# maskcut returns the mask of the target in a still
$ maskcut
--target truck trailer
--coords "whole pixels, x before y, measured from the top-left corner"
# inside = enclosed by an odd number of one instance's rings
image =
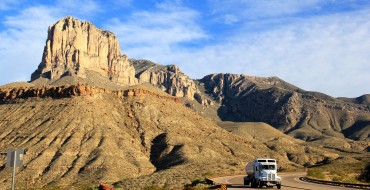
[[[248,163],[246,167],[246,172],[247,176],[244,177],[244,185],[249,185],[250,183],[252,188],[267,186],[268,187],[277,186],[278,189],[281,189],[281,179],[277,174],[277,163],[275,159],[265,158],[258,158],[253,161]]]

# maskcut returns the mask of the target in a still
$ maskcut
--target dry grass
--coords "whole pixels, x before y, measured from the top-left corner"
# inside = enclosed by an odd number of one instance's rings
[[[362,160],[358,160],[347,158],[340,158],[336,160],[329,164],[311,168],[308,169],[308,176],[313,178],[338,182],[357,183],[363,183],[357,179],[362,170],[365,166],[370,160],[369,158],[363,158]]]

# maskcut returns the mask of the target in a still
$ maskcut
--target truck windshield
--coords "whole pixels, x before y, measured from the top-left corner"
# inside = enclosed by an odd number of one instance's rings
[[[265,170],[275,170],[275,165],[262,165],[262,169]]]

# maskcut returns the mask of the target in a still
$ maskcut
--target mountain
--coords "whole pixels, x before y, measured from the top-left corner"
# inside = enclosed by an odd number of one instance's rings
[[[244,121],[253,121],[264,122],[269,124],[289,135],[303,140],[310,141],[317,139],[323,136],[330,136],[349,139],[370,141],[370,106],[365,104],[355,104],[336,99],[322,93],[305,91],[286,82],[276,77],[269,77],[267,78],[236,74],[213,74],[205,77],[199,81],[205,86],[206,92],[216,101],[221,105],[218,111],[218,115],[222,120],[243,122]]]
[[[31,82],[41,78],[45,78],[51,80],[55,80],[65,76],[77,76],[82,78],[86,78],[89,72],[97,73],[106,79],[125,86],[137,84],[137,80],[134,75],[135,73],[134,67],[130,64],[126,55],[122,55],[116,36],[111,32],[99,29],[89,22],[82,22],[72,17],[68,16],[60,20],[55,24],[49,27],[48,31],[48,35],[41,62],[38,68],[31,76]]]
[[[135,69],[135,75],[141,82],[145,83],[150,83],[157,86],[162,89],[169,94],[178,97],[184,97],[193,100],[194,98],[194,94],[199,92],[194,81],[184,74],[180,70],[176,65],[172,65],[164,66],[156,64],[148,60],[140,60],[130,59],[130,61],[133,65]]]
[[[370,140],[370,111],[367,94],[355,99],[342,98],[336,99],[321,93],[305,91],[286,82],[276,77],[263,78],[244,75],[220,74],[209,75],[198,81],[192,80],[175,65],[162,66],[147,60],[128,59],[126,55],[121,55],[119,44],[114,34],[97,28],[89,22],[82,22],[72,17],[65,17],[49,28],[48,35],[42,59],[38,69],[31,76],[32,84],[39,86],[47,84],[58,86],[62,85],[83,83],[102,88],[117,89],[139,83],[149,83],[158,87],[169,94],[183,99],[184,102],[198,113],[215,120],[238,121],[252,121],[265,122],[294,137],[308,141],[317,139],[324,135],[342,138],[348,138],[356,140]]]
[[[87,22],[83,22],[71,17],[66,17],[49,27],[48,36],[40,65],[31,77],[31,82],[18,82],[0,86],[0,152],[0,186],[10,186],[10,169],[5,167],[5,151],[11,148],[25,148],[24,166],[17,170],[17,186],[27,188],[50,186],[67,186],[72,184],[115,183],[123,186],[127,189],[140,189],[152,185],[164,185],[177,190],[194,179],[210,175],[243,173],[246,162],[258,157],[271,157],[277,159],[282,170],[293,171],[309,166],[333,161],[344,158],[354,158],[359,162],[368,155],[369,113],[369,105],[354,103],[350,100],[336,99],[320,93],[304,91],[276,77],[263,78],[244,75],[222,74],[209,75],[200,80],[193,80],[174,65],[163,66],[147,60],[128,59],[121,51],[116,37],[110,32],[102,30]]]

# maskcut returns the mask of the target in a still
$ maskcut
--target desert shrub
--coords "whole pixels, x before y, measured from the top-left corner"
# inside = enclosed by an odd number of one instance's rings
[[[210,185],[208,183],[205,179],[197,179],[193,180],[191,184],[187,184],[184,186],[184,190],[208,190]]]
[[[325,177],[325,175],[321,169],[315,168],[310,168],[309,170],[308,168],[307,176],[310,177],[318,179],[324,179]]]
[[[342,177],[338,176],[336,176],[332,178],[332,181],[337,182],[342,182],[343,181]]]
[[[336,169],[332,169],[331,171],[330,169],[330,174],[332,175],[345,176],[346,174],[346,173],[340,170]]]

